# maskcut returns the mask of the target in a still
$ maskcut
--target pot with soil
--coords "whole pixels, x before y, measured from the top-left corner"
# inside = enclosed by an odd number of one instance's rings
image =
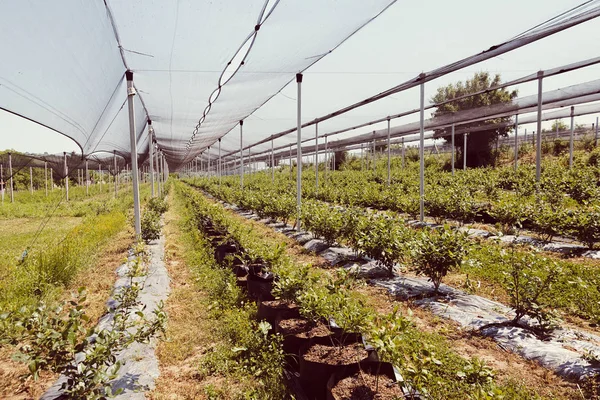
[[[351,343],[353,344],[333,346],[335,345],[312,344],[301,349],[299,360],[299,368],[300,380],[307,391],[309,391],[318,399],[325,399],[327,383],[332,374],[342,374],[349,368],[357,368],[358,364],[367,359],[369,355],[362,343]]]
[[[280,334],[283,338],[283,342],[282,347],[288,359],[288,363],[292,366],[297,366],[299,354],[301,348],[307,346],[314,340],[328,340],[331,344],[331,337],[332,333],[326,324],[321,322],[315,323],[302,318],[289,318],[276,321],[275,328],[276,332]]]
[[[264,319],[271,324],[271,326],[275,327],[277,321],[282,319],[299,318],[299,308],[295,303],[285,300],[268,300],[259,302],[257,314],[258,319],[260,320]]]
[[[248,270],[246,266],[242,263],[233,262],[232,268],[233,272],[236,276],[237,277],[246,277],[248,274]]]
[[[253,274],[251,270],[247,276],[247,285],[248,293],[249,297],[259,300],[263,301],[268,300],[275,300],[271,292],[273,288],[274,275],[269,272],[262,272],[257,274]]]
[[[391,364],[383,362],[362,362],[356,366],[334,374],[329,379],[327,383],[327,400],[391,400],[405,398],[405,394],[399,383],[402,379]]]

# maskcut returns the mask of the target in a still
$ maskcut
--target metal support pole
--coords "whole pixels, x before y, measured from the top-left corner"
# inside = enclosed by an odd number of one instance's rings
[[[319,176],[319,168],[318,157],[319,153],[318,142],[318,123],[315,123],[315,171],[316,185],[316,189],[315,193],[317,194],[318,192],[318,188],[319,184],[318,180]]]
[[[10,152],[8,153],[9,159],[9,173],[10,193],[11,203],[15,202],[14,201],[13,179],[12,159],[12,156]]]
[[[390,119],[388,116],[387,121],[387,186],[389,187],[391,184],[391,157],[390,138],[390,133],[391,129],[390,124]]]
[[[518,113],[515,117],[515,130],[514,149],[514,168],[516,172],[518,168]]]
[[[68,173],[69,175],[67,160],[66,152],[64,152],[64,165],[65,181],[66,197],[66,201],[69,201],[69,178]]]
[[[102,192],[102,187],[103,175],[101,165],[100,163],[98,167],[99,179],[99,184],[100,192]]]
[[[137,154],[136,128],[135,125],[134,98],[136,91],[133,85],[133,72],[126,70],[128,105],[129,117],[130,139],[131,167],[132,177],[132,185],[134,205],[134,224],[136,237],[141,241],[141,216],[139,192],[139,174]]]
[[[595,146],[598,146],[598,125],[599,119],[597,116],[596,120],[595,131]]]
[[[152,126],[152,121],[148,119],[148,126],[149,144],[150,142],[149,149],[149,168],[151,188],[151,197],[153,198],[155,197],[154,176],[154,140],[153,136],[154,130]]]
[[[376,142],[374,138],[372,144],[373,144],[372,148],[373,152],[372,157],[373,169],[374,175],[376,172]]]
[[[328,137],[329,136],[325,135],[325,150],[324,177],[324,187],[326,186],[327,182],[327,174],[329,166],[329,162],[328,143]]]
[[[240,124],[239,122],[240,128],[240,185],[242,190],[244,187],[244,180],[243,182],[244,176],[244,169],[243,148],[243,120],[240,120]]]
[[[301,137],[301,87],[303,74],[296,74],[297,88],[297,223],[296,227],[298,231],[300,231],[301,225],[301,194],[302,160]]]
[[[573,144],[574,136],[574,106],[571,106],[570,121],[570,133],[569,154],[569,169],[572,169],[573,165],[573,152],[574,142]]]
[[[542,150],[541,135],[542,127],[541,129],[542,109],[542,91],[543,71],[539,71],[537,75],[538,75],[538,94],[537,117],[537,126],[536,155],[536,182],[540,182],[541,172],[541,154]]]
[[[271,167],[272,183],[274,183],[275,172],[274,169],[274,141],[275,140],[271,139]]]
[[[118,176],[117,169],[116,150],[114,150],[113,153],[114,171],[114,195],[116,199],[118,191],[117,186],[117,178]]]
[[[420,221],[423,222],[424,220],[424,176],[425,169],[424,162],[424,95],[424,83],[420,83],[420,145],[419,149],[420,169]],[[420,77],[424,79],[424,74],[421,74]]]
[[[463,170],[466,170],[467,166],[467,151],[468,135],[466,132],[463,136]]]
[[[406,167],[405,166],[405,152],[404,137],[402,137],[401,140],[401,152],[402,164],[402,168]]]
[[[361,143],[361,171],[363,171],[364,167],[364,145],[365,144]]]
[[[208,163],[208,173],[210,177],[211,172],[211,168],[210,161],[211,163],[210,152],[210,147],[209,145],[207,149]]]
[[[159,158],[160,156],[160,152],[157,148],[154,159],[156,172],[156,175],[158,195],[159,196],[163,195],[162,194],[161,178],[160,167]]]
[[[86,196],[89,196],[89,182],[90,184],[89,175],[89,168],[88,161],[86,158],[85,165],[85,180],[86,192]]]
[[[30,166],[30,192],[33,196],[33,180],[32,171],[32,167]]]
[[[218,167],[217,167],[219,179],[219,186],[221,185],[222,175],[222,169],[221,150],[221,138],[219,138],[218,141]]]
[[[291,143],[289,149],[290,167],[290,179],[292,176],[293,166],[292,151],[292,147]]]
[[[45,160],[44,164],[45,174],[45,192],[46,198],[48,195],[48,184],[47,167],[47,163]]]
[[[0,190],[1,202],[4,203],[5,189],[5,183],[3,173],[3,166],[0,162]]]
[[[455,126],[456,125],[452,124],[451,131],[451,166],[452,176],[454,176],[455,170]]]

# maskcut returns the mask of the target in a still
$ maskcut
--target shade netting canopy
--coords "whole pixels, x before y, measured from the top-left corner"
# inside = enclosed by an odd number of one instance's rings
[[[152,120],[156,140],[173,170],[193,158],[276,94],[298,74],[323,57],[392,4],[394,0],[350,0],[342,2],[331,0],[239,0],[224,2],[181,0],[177,1],[139,0],[67,0],[58,2],[25,0],[0,4],[0,35],[7,40],[0,41],[0,53],[4,55],[0,68],[0,108],[38,123],[75,140],[85,155],[101,152],[128,154],[130,147],[125,70],[134,72],[136,136],[139,154],[146,154],[149,148],[148,119]]]

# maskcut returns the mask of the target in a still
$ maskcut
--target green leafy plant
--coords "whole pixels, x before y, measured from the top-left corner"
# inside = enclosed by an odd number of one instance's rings
[[[438,293],[441,282],[444,276],[453,268],[459,266],[467,250],[467,234],[452,230],[448,225],[440,229],[424,229],[413,247],[413,258],[414,269],[417,274],[421,274],[427,276],[434,285],[434,292]]]
[[[142,239],[147,242],[157,239],[160,237],[161,226],[160,221],[160,214],[154,211],[147,210],[143,215],[141,222]]]
[[[552,301],[549,291],[561,274],[561,269],[557,262],[544,257],[540,257],[527,253],[519,253],[515,251],[515,245],[511,244],[503,253],[503,259],[507,269],[504,275],[504,285],[510,300],[510,306],[515,310],[514,324],[518,323],[526,315],[536,319],[542,328],[551,328],[553,313],[548,309]]]

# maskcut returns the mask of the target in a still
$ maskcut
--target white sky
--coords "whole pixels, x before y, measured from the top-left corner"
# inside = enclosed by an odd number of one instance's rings
[[[482,51],[516,35],[529,28],[581,3],[584,0],[508,0],[406,1],[399,0],[377,19],[357,33],[336,50],[305,72],[303,87],[303,121],[308,121],[401,83],[419,74]],[[598,39],[600,35],[600,17],[512,52],[451,74],[426,84],[425,93],[427,101],[433,96],[437,87],[469,78],[477,71],[488,71],[501,74],[503,80],[514,79],[542,69],[546,69],[598,56]],[[16,116],[0,111],[0,149],[12,149],[37,153],[58,153],[64,151],[79,151],[78,146],[70,139]],[[245,121],[244,128],[245,136],[249,138],[255,133],[275,133],[294,126],[296,119],[296,86],[295,81]],[[419,101],[418,87],[320,124],[319,131],[323,133],[418,107]],[[599,65],[544,80],[544,91],[555,89],[597,79],[600,72]],[[519,97],[536,94],[537,82],[517,86]],[[595,122],[596,116],[576,117],[576,123],[589,124]],[[395,125],[417,120],[418,114],[395,120]],[[355,131],[351,135],[383,128],[385,123],[371,128]],[[295,137],[291,135],[275,143],[280,144],[295,141]],[[314,135],[314,129],[303,130],[303,136],[307,138]],[[535,130],[535,126],[522,126],[530,131]]]

